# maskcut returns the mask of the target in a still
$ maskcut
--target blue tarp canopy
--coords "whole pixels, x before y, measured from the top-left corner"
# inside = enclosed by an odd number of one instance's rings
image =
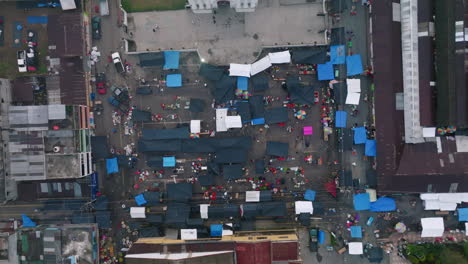
[[[23,227],[36,227],[36,223],[29,218],[29,217],[24,214],[20,215],[22,216]]]
[[[28,16],[27,19],[27,23],[30,24],[47,24],[48,22],[48,17],[46,16]]]
[[[135,197],[135,201],[139,207],[140,206],[143,205],[147,203],[146,199],[144,198],[144,194],[140,194],[136,196]]]
[[[330,59],[332,64],[345,64],[346,60],[346,52],[345,45],[335,45],[330,47],[330,55],[331,59]]]
[[[166,76],[166,86],[169,87],[181,87],[182,85],[182,75],[180,74],[170,74]]]
[[[115,158],[107,159],[106,160],[107,174],[110,174],[119,172],[118,163],[118,161],[116,157]]]
[[[246,77],[237,77],[237,89],[244,91],[247,91],[248,89],[248,78]]]
[[[176,165],[176,161],[175,157],[163,157],[163,167],[175,167]]]
[[[365,144],[367,136],[366,135],[366,131],[365,127],[355,127],[357,128],[353,128],[354,132],[354,144]]]
[[[252,125],[260,125],[265,124],[265,119],[263,118],[255,118],[257,119],[252,119],[251,122]]]
[[[468,208],[458,208],[458,219],[460,222],[467,221],[468,221]]]
[[[211,236],[220,236],[218,237],[222,236],[223,226],[219,224],[212,224],[210,227],[210,232]]]
[[[363,69],[361,57],[359,54],[354,54],[356,55],[348,56],[346,57],[347,75],[347,76],[351,76],[358,75],[362,73],[363,73]]]
[[[178,51],[164,51],[165,65],[164,63],[163,69],[177,69],[179,68],[179,64],[180,52]]]
[[[336,111],[335,116],[335,124],[337,128],[346,128],[347,114],[345,111]]]
[[[365,145],[365,156],[370,156],[375,157],[376,155],[376,140],[366,140]]]
[[[376,201],[371,203],[370,207],[370,211],[375,212],[384,212],[395,211],[396,209],[396,204],[394,199],[393,198],[385,197],[381,197],[376,200]]]
[[[318,236],[318,240],[319,244],[324,244],[325,242],[325,232],[323,230],[319,230]]]
[[[363,193],[359,194],[355,194],[353,199],[354,201],[354,208],[356,211],[369,210],[370,208],[370,195],[367,193]]]
[[[304,195],[304,199],[309,201],[313,201],[315,200],[316,192],[312,190],[308,190],[310,189],[306,190],[305,194]]]
[[[334,80],[334,75],[333,66],[332,62],[329,61],[324,64],[317,64],[317,69],[318,79],[319,81],[330,80]]]
[[[351,237],[354,238],[362,238],[362,230],[361,226],[352,226],[350,227]]]

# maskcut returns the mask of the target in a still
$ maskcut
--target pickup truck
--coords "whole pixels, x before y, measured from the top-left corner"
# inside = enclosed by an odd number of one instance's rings
[[[17,58],[18,68],[19,72],[27,72],[26,59],[26,51],[22,50],[17,52]]]
[[[309,234],[310,238],[309,239],[309,248],[311,252],[317,252],[318,250],[318,229],[314,228],[310,228],[312,229],[309,229]]]
[[[117,72],[121,74],[125,73],[125,69],[120,56],[118,52],[116,52],[111,54],[112,60],[116,68]]]

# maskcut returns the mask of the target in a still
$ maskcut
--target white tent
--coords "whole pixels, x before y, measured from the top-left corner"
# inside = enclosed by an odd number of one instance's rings
[[[232,76],[239,76],[250,77],[251,68],[251,64],[236,64],[232,63],[230,64],[229,75]]]
[[[456,210],[458,204],[464,202],[468,202],[468,193],[425,193],[420,195],[421,201],[422,199],[425,210],[433,210],[452,211]]]
[[[242,128],[242,125],[241,116],[226,116],[225,118],[226,128]]]
[[[226,119],[228,111],[228,109],[224,108],[220,108],[216,109],[216,131],[219,132],[223,132],[227,131],[228,128],[226,126]]]
[[[297,214],[304,213],[308,213],[313,214],[313,205],[311,201],[296,201],[295,204],[295,213]]]
[[[421,218],[422,231],[421,236],[422,237],[439,237],[443,236],[444,230],[444,221],[442,217],[433,217],[429,218]]]
[[[191,120],[190,123],[190,131],[192,134],[196,134],[201,132],[201,120]]]
[[[232,227],[230,228],[223,228],[222,232],[222,236],[228,236],[233,235],[233,231],[232,228],[233,224],[231,223],[227,223],[223,225],[228,226]]]
[[[181,240],[196,240],[197,238],[197,229],[182,229],[180,230]]]
[[[352,92],[356,93],[360,93],[361,91],[361,80],[359,79],[348,79],[346,80],[347,84],[347,87],[348,93]]]
[[[375,189],[366,189],[366,193],[368,193],[370,198],[370,202],[375,202],[377,200],[377,196],[376,191]]]
[[[207,204],[201,204],[200,207],[200,214],[202,219],[208,219],[208,207],[211,205]]]
[[[276,64],[289,63],[291,62],[291,56],[289,50],[281,52],[269,53],[268,55],[272,64]]]
[[[130,211],[131,218],[146,218],[145,209],[145,207],[132,207],[131,206]]]
[[[62,10],[69,10],[76,9],[76,7],[75,0],[60,0],[60,4],[62,8]]]
[[[360,93],[356,93],[354,92],[352,93],[348,92],[347,97],[345,103],[345,104],[358,105],[359,105],[360,95]]]
[[[424,127],[422,128],[423,136],[424,137],[435,137],[436,135],[436,128],[434,127]]]
[[[260,200],[260,191],[246,191],[246,202],[259,202]]]
[[[349,254],[352,255],[362,255],[363,253],[363,246],[362,242],[350,242],[348,243],[349,249]]]
[[[251,76],[252,76],[261,72],[267,69],[272,66],[272,62],[271,64],[270,60],[269,56],[265,56],[265,57],[252,64],[251,65],[251,73],[250,71]]]

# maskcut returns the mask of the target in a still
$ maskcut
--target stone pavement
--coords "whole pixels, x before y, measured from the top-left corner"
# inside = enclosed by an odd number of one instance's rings
[[[232,63],[251,63],[255,61],[262,48],[266,46],[295,46],[319,44],[326,44],[324,34],[317,33],[325,28],[325,18],[315,14],[323,12],[322,3],[312,3],[295,5],[281,6],[279,0],[260,1],[255,13],[237,13],[231,8],[220,8],[213,14],[195,14],[189,10],[182,10],[166,12],[146,12],[129,14],[129,31],[133,35],[132,39],[136,44],[136,52],[167,50],[198,50],[202,58],[211,63],[225,65]]]

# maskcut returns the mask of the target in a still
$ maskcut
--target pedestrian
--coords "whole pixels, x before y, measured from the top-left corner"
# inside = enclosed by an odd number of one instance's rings
[[[350,15],[353,16],[357,15],[356,8],[356,7],[357,6],[353,5],[350,12]]]

